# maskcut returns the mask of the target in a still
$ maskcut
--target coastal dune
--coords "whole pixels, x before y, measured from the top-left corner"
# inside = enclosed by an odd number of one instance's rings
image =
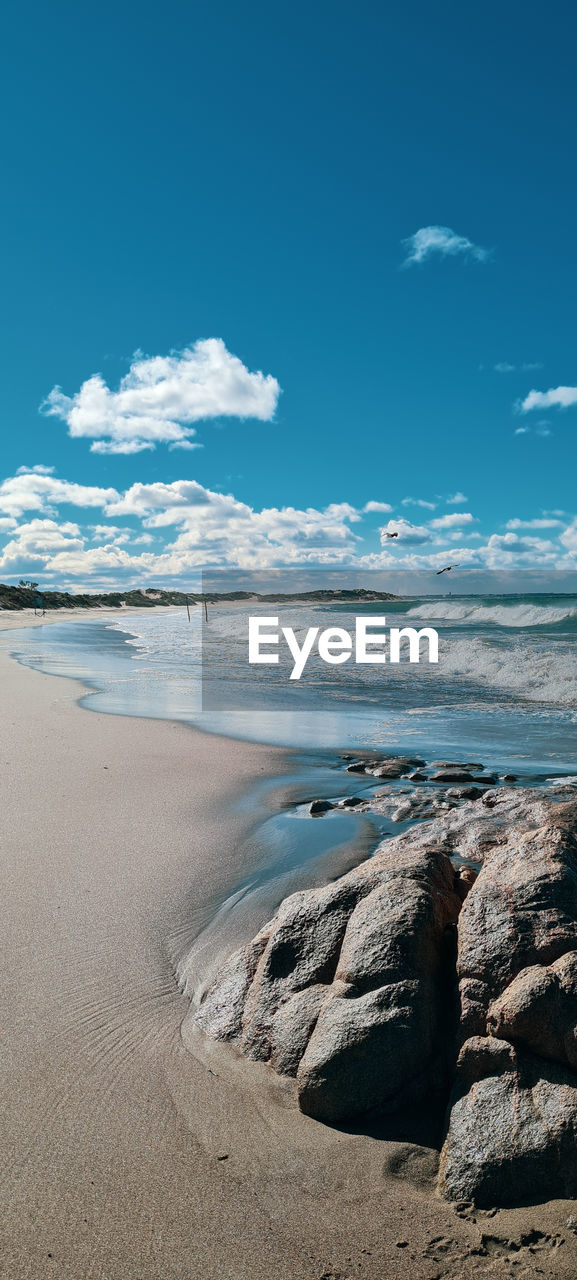
[[[183,725],[101,715],[78,708],[76,683],[27,670],[0,651],[2,796],[0,835],[3,890],[0,1079],[2,1225],[0,1275],[11,1280],[45,1280],[190,1280],[197,1277],[332,1279],[456,1275],[508,1275],[512,1240],[518,1263],[515,1274],[574,1275],[576,1268],[575,1236],[564,1225],[572,1206],[559,1202],[491,1215],[451,1209],[433,1194],[438,1152],[430,1135],[338,1130],[301,1115],[290,1083],[188,1027],[185,1045],[181,1031],[189,1005],[173,976],[180,952],[190,942],[191,920],[204,921],[252,865],[251,817],[233,802],[260,777],[284,771],[283,753],[199,733]],[[494,1242],[480,1255],[481,1236]]]

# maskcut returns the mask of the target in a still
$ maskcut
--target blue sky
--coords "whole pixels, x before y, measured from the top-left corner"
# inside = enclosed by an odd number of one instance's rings
[[[13,582],[23,575],[65,587],[182,582],[197,566],[294,564],[435,565],[448,559],[493,567],[515,564],[568,567],[577,564],[575,465],[577,360],[574,335],[577,93],[574,72],[576,12],[568,3],[486,5],[328,2],[199,6],[181,3],[19,5],[7,0],[0,57],[3,133],[2,276],[3,420],[0,496],[0,579]]]

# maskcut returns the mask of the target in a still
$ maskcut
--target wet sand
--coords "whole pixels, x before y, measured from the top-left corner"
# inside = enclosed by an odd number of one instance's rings
[[[101,715],[77,707],[78,684],[22,668],[0,651],[1,724],[2,1012],[0,1035],[1,1216],[0,1274],[11,1280],[194,1280],[198,1277],[333,1280],[479,1275],[572,1276],[577,1272],[577,1239],[564,1224],[577,1207],[567,1202],[490,1215],[465,1211],[464,1218],[437,1200],[431,1189],[435,1166],[434,1148],[329,1129],[299,1115],[291,1085],[189,1030],[187,1000],[178,990],[173,967],[190,936],[191,919],[207,919],[213,905],[251,867],[250,817],[233,803],[255,780],[285,768],[284,753],[199,733],[183,725]],[[27,625],[22,613],[0,618],[0,627]],[[523,1231],[543,1234],[523,1245]]]

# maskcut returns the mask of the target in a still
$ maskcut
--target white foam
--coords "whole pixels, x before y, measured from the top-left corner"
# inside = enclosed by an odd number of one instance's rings
[[[511,605],[483,605],[443,601],[427,602],[409,609],[406,616],[430,620],[434,619],[473,624],[492,624],[505,627],[528,627],[552,625],[577,617],[577,605],[574,601],[558,606],[545,606],[528,603],[522,603]]]

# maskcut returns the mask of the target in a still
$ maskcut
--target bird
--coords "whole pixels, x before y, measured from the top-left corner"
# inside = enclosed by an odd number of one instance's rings
[[[436,577],[443,573],[451,571],[451,569],[455,568],[460,567],[459,564],[452,564],[445,567],[436,572]]]
[[[399,536],[397,531],[391,532],[385,531],[386,533],[386,537],[389,538],[398,538],[398,535]]]

